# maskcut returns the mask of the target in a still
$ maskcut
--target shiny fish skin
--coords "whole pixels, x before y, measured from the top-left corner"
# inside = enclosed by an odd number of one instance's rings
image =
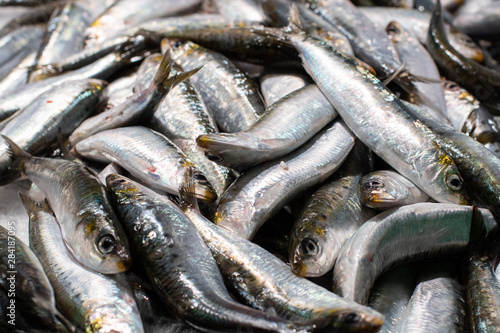
[[[216,224],[234,232],[246,239],[251,239],[263,223],[275,214],[291,199],[306,189],[324,180],[336,170],[345,159],[355,144],[355,136],[340,119],[329,125],[298,150],[282,159],[278,159],[249,170],[237,179],[224,194],[220,200],[213,220]]]
[[[224,17],[239,20],[248,20],[258,22],[265,22],[265,17],[260,6],[259,1],[255,0],[214,0],[213,2],[216,9],[218,13]]]
[[[226,132],[237,132],[245,129],[255,122],[265,109],[256,84],[244,73],[235,67],[228,58],[218,53],[211,51],[191,42],[169,41],[163,40],[162,49],[171,49],[172,57],[185,71],[191,69],[203,66],[201,70],[190,79],[198,91],[203,101],[216,120],[220,130]],[[217,90],[217,94],[212,93]]]
[[[271,71],[263,73],[260,78],[260,90],[267,108],[285,96],[307,85],[310,81],[309,77],[305,73],[297,72],[297,73],[289,71],[281,71],[271,70]]]
[[[234,180],[236,176],[234,171],[226,167],[220,165],[208,159],[205,155],[203,150],[196,143],[196,139],[199,135],[218,133],[218,129],[215,121],[196,90],[189,79],[182,82],[169,93],[169,96],[162,101],[153,115],[149,124],[151,128],[161,133],[170,139],[194,164],[206,177],[214,189],[219,198]]]
[[[63,237],[75,259],[83,265],[93,270],[107,274],[112,274],[125,271],[131,266],[131,260],[126,237],[110,204],[105,187],[92,172],[81,164],[71,161],[32,156],[22,150],[13,142],[3,135],[2,137],[9,145],[9,152],[13,161],[13,167],[18,169],[38,186],[49,202],[60,224]]]
[[[350,59],[330,48],[323,46],[320,41],[316,41],[303,36],[299,31],[283,36],[291,41],[298,50],[305,69],[309,73],[320,89],[330,101],[347,125],[360,140],[369,148],[434,199],[441,202],[463,203],[464,199],[461,194],[462,182],[459,172],[452,160],[412,119],[406,112],[407,107],[377,79]]]
[[[69,139],[70,142],[73,146],[80,141],[96,133],[106,130],[129,125],[134,125],[141,120],[145,121],[149,120],[159,104],[165,97],[171,89],[184,80],[197,72],[198,68],[171,76],[171,69],[173,62],[168,51],[163,57],[153,79],[145,89],[138,89],[123,103],[112,109],[110,109],[86,120],[73,132]]]
[[[21,61],[23,57],[19,57],[19,55],[26,55],[31,49],[30,45],[37,46],[37,40],[41,39],[44,31],[44,26],[40,25],[30,26],[22,27],[14,31],[7,35],[0,38],[0,65],[3,66],[9,61],[15,57]]]
[[[118,164],[140,180],[152,187],[177,195],[180,184],[187,170],[193,166],[192,162],[168,139],[161,134],[145,127],[137,126],[131,126],[104,131],[93,135],[77,143],[74,147],[74,151],[81,156],[96,161],[108,163],[113,162]],[[216,199],[216,194],[204,175],[195,168],[196,186],[196,197],[205,202],[210,202]]]
[[[343,247],[335,266],[333,276],[334,292],[349,300],[353,300],[364,305],[368,300],[369,293],[376,278],[384,271],[399,263],[428,258],[444,257],[458,254],[464,251],[469,241],[470,223],[472,216],[472,207],[437,203],[418,203],[385,211],[364,223]],[[493,224],[494,219],[490,216],[489,222]],[[485,209],[484,214],[490,214]]]
[[[168,199],[122,176],[110,174],[107,178],[107,184],[113,194],[114,201],[132,245],[134,251],[141,261],[149,277],[166,308],[192,326],[221,331],[230,331],[245,328],[277,332],[294,332],[294,325],[275,316],[246,307],[233,301],[226,289],[221,275],[209,250],[189,219],[180,208]]]
[[[11,299],[13,295],[7,296],[14,290],[15,297],[16,316],[14,321],[16,329],[21,330],[50,330],[54,332],[73,332],[73,327],[61,314],[56,307],[54,292],[39,260],[29,247],[18,238],[14,236],[15,224],[12,224],[10,232],[1,225],[0,228],[0,293]],[[5,322],[12,317],[5,315],[0,326],[0,330],[9,330],[2,325],[13,327]],[[27,326],[23,328],[23,323],[16,317],[20,315],[25,317],[27,322]],[[12,276],[14,276],[16,289],[9,286]],[[2,308],[8,312],[7,306]],[[15,252],[11,252],[12,247]]]
[[[463,289],[459,282],[455,280],[454,275],[455,269],[451,266],[440,263],[438,268],[437,264],[432,265],[423,272],[419,278],[419,282],[410,300],[403,320],[399,328],[399,332],[430,333],[452,332],[459,333],[466,331],[465,322],[466,315]]]
[[[360,178],[372,169],[372,162],[370,152],[363,144],[358,142],[331,181],[324,183],[307,201],[292,227],[289,243],[289,258],[292,270],[298,276],[322,276],[332,269],[343,245],[356,231],[363,223],[376,214],[374,210],[362,205],[358,195],[357,186]]]
[[[130,290],[109,277],[83,267],[76,261],[66,247],[67,243],[63,240],[58,222],[48,207],[43,210],[34,211],[30,210],[29,205],[34,205],[28,203],[28,209],[30,217],[30,246],[39,258],[47,276],[54,289],[57,304],[60,309],[67,317],[72,319],[79,328],[87,332],[108,333],[119,331],[125,333],[140,333],[144,331],[137,307]],[[23,199],[29,202],[30,198]]]
[[[36,51],[34,50],[29,54],[14,68],[0,81],[0,96],[4,96],[8,93],[17,91],[19,89],[27,83],[31,66],[33,66],[36,55]]]
[[[368,174],[361,178],[358,185],[359,196],[362,203],[367,206],[379,210],[384,210],[410,204],[428,201],[429,196],[418,188],[406,178],[396,172],[388,170],[380,170]]]
[[[24,109],[8,118],[1,125],[0,134],[8,137],[23,149],[29,153],[37,156],[47,154],[57,145],[57,134],[65,138],[86,118],[100,105],[106,95],[105,91],[107,83],[101,80],[89,79],[88,80],[72,81],[55,87],[41,96]],[[0,138],[0,184],[9,182],[7,168],[12,164],[8,152],[8,144]]]
[[[291,93],[269,107],[261,117],[246,130],[234,133],[224,133],[201,135],[196,140],[199,146],[206,149],[206,155],[218,163],[239,170],[243,170],[255,165],[281,157],[299,147],[312,137],[335,118],[338,114],[329,101],[321,92],[315,84],[310,84]]]
[[[194,206],[185,205],[183,208],[210,249],[229,286],[232,286],[233,292],[246,303],[261,310],[275,311],[280,317],[317,328],[328,327],[351,332],[376,332],[383,322],[383,317],[371,309],[343,299],[329,291],[303,278],[295,276],[290,270],[289,266],[259,246],[215,225],[199,213]]]

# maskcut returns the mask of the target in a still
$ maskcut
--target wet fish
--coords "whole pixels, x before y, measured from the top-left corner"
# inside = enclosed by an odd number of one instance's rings
[[[259,119],[247,129],[236,133],[224,133],[206,134],[199,136],[196,140],[197,144],[206,150],[205,154],[211,159],[220,164],[239,170],[244,170],[255,165],[281,157],[299,147],[317,133],[330,122],[338,116],[337,112],[315,84],[310,84],[289,94],[269,107]]]
[[[345,300],[306,279],[295,276],[286,264],[259,246],[229,231],[215,225],[200,214],[194,203],[189,204],[190,188],[188,184],[184,189],[184,197],[187,201],[182,205],[186,214],[191,220],[207,245],[210,249],[227,283],[235,295],[246,303],[261,310],[274,312],[281,317],[305,325],[312,325],[316,328],[327,327],[344,331],[376,332],[383,322],[383,317],[371,309]]]
[[[71,332],[75,330],[73,326],[57,309],[53,290],[40,262],[28,246],[15,236],[16,221],[9,221],[6,228],[0,225],[0,294],[6,298],[7,304],[2,304],[3,317],[0,329],[6,332],[12,329],[30,331],[34,330],[60,332]]]
[[[8,93],[17,91],[18,90],[27,83],[31,66],[33,66],[35,59],[36,55],[36,51],[33,51],[24,58],[16,67],[12,68],[8,74],[0,81],[0,96],[4,96]]]
[[[288,71],[277,71],[271,69],[271,71],[265,72],[262,75],[260,79],[260,90],[267,108],[268,107],[287,95],[307,85],[310,81],[309,77],[305,73]]]
[[[39,97],[26,108],[6,119],[0,125],[0,134],[7,136],[28,153],[39,156],[49,154],[58,145],[57,136],[67,137],[71,132],[101,104],[106,95],[105,89],[107,84],[103,81],[94,79],[72,81],[55,87]],[[8,153],[9,148],[7,143],[0,138],[0,183],[4,184],[10,181],[8,169],[11,165],[12,160]]]
[[[38,206],[30,198],[22,196],[23,201],[30,216],[30,245],[34,252],[40,260],[47,277],[54,288],[56,302],[62,313],[72,320],[78,327],[86,332],[111,332],[115,331],[131,333],[140,333],[144,331],[138,310],[130,290],[116,281],[112,278],[81,266],[67,249],[67,242],[63,239],[59,225],[48,205],[44,203]]]
[[[498,40],[500,32],[500,5],[498,2],[494,2],[470,14],[459,14],[454,18],[453,25],[462,31],[474,38],[479,39]]]
[[[159,67],[152,81],[147,88],[137,91],[123,103],[115,107],[86,120],[71,134],[69,141],[73,146],[78,142],[98,132],[123,126],[134,124],[142,120],[149,120],[161,101],[168,93],[171,89],[184,80],[197,72],[198,68],[171,76],[171,70],[172,62],[169,51],[163,57]]]
[[[265,108],[256,85],[246,74],[234,66],[229,59],[221,54],[211,51],[191,42],[186,42],[170,40],[163,40],[161,49],[171,49],[172,57],[185,71],[202,66],[204,67],[190,80],[198,91],[203,101],[216,120],[220,130],[226,132],[237,132],[245,129],[255,122],[260,115],[264,113]],[[219,92],[215,95],[213,91]]]
[[[428,34],[426,46],[432,56],[443,74],[449,79],[455,81],[469,91],[473,93],[475,97],[491,110],[492,113],[500,114],[500,73],[474,62],[460,54],[449,42],[444,32],[440,3],[438,0],[438,4],[432,16]]]
[[[345,159],[355,144],[355,136],[340,119],[329,125],[298,150],[282,159],[278,159],[249,170],[237,179],[221,197],[213,219],[214,223],[236,233],[246,239],[251,239],[263,223],[275,214],[291,199],[306,189],[324,180],[336,170]]]
[[[104,131],[93,135],[77,143],[74,147],[74,151],[79,155],[90,160],[107,163],[112,162],[116,163],[141,181],[150,186],[172,194],[178,195],[179,185],[188,169],[193,167],[196,180],[196,197],[205,202],[210,202],[216,200],[216,194],[204,175],[194,167],[192,162],[167,138],[161,134],[145,127],[137,126],[131,126]]]
[[[465,201],[461,194],[463,181],[453,161],[409,115],[404,104],[375,77],[350,59],[330,48],[325,46],[319,41],[307,37],[296,27],[280,35],[296,47],[303,62],[303,66],[355,135],[369,148],[434,199],[441,202],[463,203]]]
[[[5,36],[0,37],[0,66],[4,66],[14,58],[18,60],[10,67],[15,67],[32,49],[38,47],[37,41],[41,39],[44,31],[44,25],[33,25],[31,26],[26,26],[18,29]]]
[[[214,0],[213,3],[215,10],[223,16],[228,18],[242,20],[249,20],[259,22],[265,22],[265,16],[261,9],[260,2],[255,0]]]
[[[322,276],[332,269],[343,245],[364,222],[375,215],[375,211],[361,204],[357,189],[358,183],[361,177],[372,169],[373,162],[369,150],[361,143],[357,143],[353,150],[330,181],[324,183],[307,201],[291,229],[289,245],[289,258],[293,272],[300,276]]]
[[[384,210],[401,206],[427,201],[429,196],[418,188],[406,178],[396,172],[388,170],[380,170],[368,174],[361,178],[358,184],[358,188],[360,200],[364,205],[379,210]]]
[[[61,1],[55,1],[44,4],[38,5],[34,8],[13,18],[0,29],[0,36],[4,36],[9,33],[25,25],[29,25],[42,24],[48,22],[50,18],[56,9],[65,1],[63,0]]]
[[[418,203],[385,211],[364,223],[343,247],[335,266],[333,276],[334,292],[347,299],[355,301],[361,304],[366,304],[371,289],[375,280],[381,273],[394,266],[406,262],[430,258],[441,258],[459,254],[464,251],[469,241],[469,236],[472,214],[472,207],[437,203]],[[481,213],[486,215],[491,229],[495,224],[494,219],[486,209]]]
[[[127,270],[131,264],[131,259],[128,249],[128,242],[108,199],[105,186],[99,182],[98,177],[81,164],[71,161],[32,156],[25,152],[7,137],[1,136],[9,145],[9,153],[13,162],[12,168],[21,172],[36,184],[46,197],[60,223],[63,236],[69,250],[78,262],[92,270],[108,274],[118,273]]]
[[[221,331],[233,331],[239,328],[246,328],[277,332],[294,332],[295,325],[270,314],[246,307],[233,301],[226,289],[221,275],[209,250],[189,219],[180,208],[168,199],[122,176],[108,175],[107,184],[113,194],[114,201],[132,245],[134,253],[141,259],[141,263],[165,306],[169,310],[192,326]]]

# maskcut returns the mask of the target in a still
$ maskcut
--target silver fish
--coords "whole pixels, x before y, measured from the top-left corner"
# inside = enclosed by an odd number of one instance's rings
[[[266,107],[268,107],[287,95],[307,85],[310,81],[309,77],[304,73],[300,72],[282,71],[277,71],[271,69],[271,71],[264,72],[260,79],[260,88]]]
[[[178,206],[168,199],[122,176],[110,174],[107,178],[107,184],[112,193],[125,229],[130,238],[134,251],[141,259],[141,263],[165,306],[176,315],[194,327],[202,327],[222,331],[233,331],[244,328],[278,332],[295,332],[296,325],[270,314],[247,307],[235,302],[227,291],[215,261],[207,247],[189,219]]]
[[[333,276],[334,292],[345,298],[363,304],[367,303],[370,291],[376,278],[384,271],[399,263],[420,259],[441,257],[459,254],[464,251],[469,241],[472,212],[472,206],[460,206],[452,204],[428,203],[418,203],[385,211],[364,223],[343,247],[335,266]],[[491,228],[496,224],[493,217],[489,211],[484,210],[483,214],[487,217]]]
[[[426,193],[422,191],[406,178],[396,172],[388,170],[380,170],[368,174],[361,178],[358,185],[359,196],[362,203],[367,206],[379,210],[384,210],[410,204],[427,201],[429,197]]]
[[[109,332],[140,333],[144,332],[140,316],[137,307],[130,290],[116,281],[112,278],[81,266],[67,249],[67,244],[63,239],[59,225],[47,204],[43,204],[37,209],[35,204],[27,197],[23,199],[30,217],[30,245],[33,250],[40,260],[46,274],[53,287],[57,304],[61,311],[81,329],[87,332],[97,332],[104,333]]]
[[[218,163],[239,170],[244,170],[255,165],[281,157],[299,147],[321,130],[325,126],[338,116],[337,112],[328,100],[322,93],[315,84],[310,84],[289,94],[269,107],[259,119],[247,129],[236,133],[226,133],[206,134],[199,136],[196,140],[199,146],[205,148],[207,156]]]
[[[188,169],[194,167],[191,161],[165,136],[148,128],[137,126],[131,126],[104,131],[93,135],[77,143],[73,149],[79,155],[88,159],[105,163],[114,162],[125,169],[141,181],[152,187],[178,196],[180,183]],[[204,175],[195,168],[196,186],[196,197],[205,202],[215,201],[216,194]]]
[[[7,137],[1,136],[9,145],[9,153],[13,161],[13,168],[18,169],[38,186],[49,202],[60,224],[64,240],[75,259],[83,265],[93,270],[107,274],[112,274],[125,271],[131,266],[131,260],[127,240],[108,199],[105,186],[101,184],[96,176],[80,163],[64,160],[32,156],[25,152]]]
[[[264,112],[265,108],[255,83],[249,79],[247,75],[235,67],[228,58],[218,53],[209,50],[191,42],[185,42],[169,40],[163,40],[162,49],[171,49],[172,57],[183,69],[187,70],[202,66],[203,67],[191,80],[201,96],[203,101],[216,120],[220,130],[226,132],[237,132],[245,129],[255,122],[260,115]],[[219,92],[215,95],[213,91]]]
[[[233,19],[242,20],[249,20],[257,22],[264,22],[266,19],[264,14],[261,9],[260,2],[256,0],[214,0],[213,4],[217,12],[224,17]]]
[[[355,136],[340,119],[329,125],[298,150],[282,159],[278,159],[249,170],[237,179],[224,194],[220,200],[213,220],[216,224],[234,232],[246,239],[251,239],[255,234],[260,226],[276,213],[291,199],[304,190],[322,181],[332,174],[341,164],[354,146]]]

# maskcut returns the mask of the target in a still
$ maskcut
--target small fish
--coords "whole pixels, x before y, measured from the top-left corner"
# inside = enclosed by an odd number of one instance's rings
[[[21,196],[30,218],[30,246],[39,259],[48,278],[53,287],[58,308],[81,329],[86,332],[95,332],[104,333],[108,332],[143,333],[144,331],[139,312],[130,290],[112,278],[81,266],[67,249],[67,243],[63,239],[59,225],[50,208],[46,203],[38,205],[27,197]]]
[[[427,201],[429,196],[422,191],[406,178],[396,172],[388,170],[380,170],[368,174],[360,179],[358,186],[360,201],[366,206],[379,210],[384,210],[410,204]]]
[[[142,182],[152,187],[169,193],[178,195],[179,187],[184,175],[189,168],[193,168],[196,181],[196,197],[205,202],[213,202],[216,198],[216,194],[204,175],[194,167],[192,162],[167,138],[161,134],[150,129],[140,126],[131,126],[99,132],[77,143],[74,147],[75,153],[91,160],[108,163],[112,162],[116,163]]]
[[[75,146],[76,143],[92,135],[101,131],[135,123],[142,119],[149,120],[159,104],[172,88],[181,82],[197,72],[200,68],[170,76],[172,64],[172,60],[168,51],[163,57],[159,67],[150,85],[145,89],[136,92],[123,103],[112,109],[110,109],[86,120],[73,132],[69,139],[71,145]]]
[[[2,136],[9,146],[9,153],[13,161],[12,168],[16,172],[22,173],[35,183],[44,194],[51,206],[60,224],[64,240],[75,259],[83,265],[93,270],[107,274],[121,273],[131,266],[131,258],[128,249],[128,242],[108,199],[105,186],[100,183],[96,175],[80,163],[64,160],[32,156],[25,152],[7,137]]]
[[[276,332],[294,332],[295,325],[270,314],[247,307],[235,302],[225,288],[223,280],[212,255],[190,220],[178,206],[168,199],[122,176],[110,174],[107,178],[107,184],[113,195],[113,199],[124,225],[123,226],[130,238],[134,253],[141,259],[141,263],[165,306],[169,310],[192,326],[226,332],[244,328]]]

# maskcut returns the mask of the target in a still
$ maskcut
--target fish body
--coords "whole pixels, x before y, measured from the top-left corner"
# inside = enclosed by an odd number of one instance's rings
[[[147,128],[139,126],[131,126],[104,131],[93,135],[77,143],[74,148],[75,152],[81,156],[96,161],[109,163],[113,162],[118,164],[137,178],[150,186],[172,194],[178,194],[179,185],[188,168],[193,168],[197,180],[196,189],[196,196],[201,200],[208,202],[215,200],[216,195],[204,175],[194,167],[191,161],[168,139],[159,133]]]
[[[260,87],[263,98],[267,108],[290,93],[307,85],[310,81],[310,80],[305,73],[298,72],[298,73],[288,71],[284,72],[270,70],[270,72],[264,72],[260,80]]]
[[[113,332],[142,333],[144,330],[137,307],[130,290],[122,285],[112,278],[81,266],[68,250],[61,234],[61,230],[57,221],[47,205],[44,209],[34,210],[29,207],[35,204],[30,202],[30,198],[25,198],[30,217],[30,246],[39,258],[46,274],[53,287],[57,304],[63,314],[69,318],[81,329],[87,332]]]

